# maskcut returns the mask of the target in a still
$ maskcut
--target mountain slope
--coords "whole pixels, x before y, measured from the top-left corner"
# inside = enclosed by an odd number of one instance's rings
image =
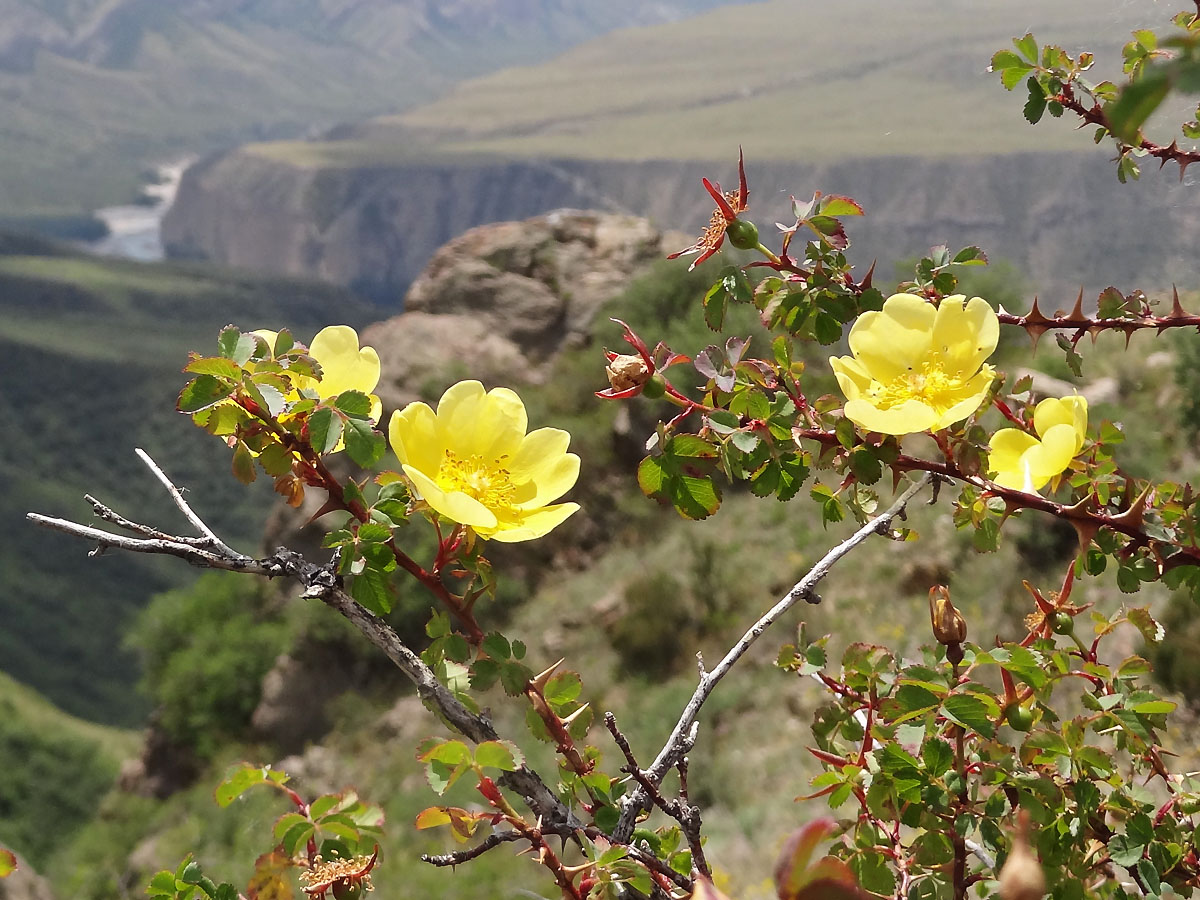
[[[162,559],[107,556],[90,559],[85,542],[32,527],[23,517],[28,510],[85,521],[92,514],[82,495],[88,491],[132,519],[156,522],[169,529],[189,528],[132,450],[140,446],[155,456],[177,483],[193,488],[192,502],[242,546],[255,551],[273,495],[269,483],[247,492],[230,476],[228,450],[216,439],[206,440],[185,417],[173,412],[188,349],[214,348],[218,329],[232,321],[245,327],[288,326],[304,339],[330,321],[364,325],[370,312],[349,293],[324,286],[183,266],[103,261],[84,256],[34,254],[38,247],[0,239],[0,417],[8,425],[0,472],[0,667],[41,691],[67,711],[88,719],[131,725],[142,721],[147,702],[133,690],[138,674],[133,656],[121,646],[128,619],[154,592],[191,581],[195,573]]]
[[[651,5],[629,0],[597,4],[574,0],[295,0],[0,0],[0,217],[75,213],[132,197],[145,167],[173,155],[202,153],[246,140],[314,133],[338,122],[401,109],[429,98],[458,80],[503,66],[545,58],[571,44],[619,26],[666,21],[706,9],[726,0],[669,0]]]
[[[1109,73],[1120,68],[1120,49],[1134,27],[1163,27],[1169,16],[1151,0],[1065,0],[1050,5],[1034,0],[983,5],[969,0],[917,0],[899,5],[856,0],[833,4],[807,0],[770,0],[745,6],[728,6],[681,22],[613,32],[540,64],[503,70],[461,83],[435,102],[366,124],[347,137],[379,145],[383,154],[391,141],[409,142],[417,132],[446,150],[537,156],[638,159],[725,159],[739,143],[750,158],[799,160],[891,155],[935,156],[1086,147],[1071,126],[1022,128],[1019,97],[1006,93],[986,70],[992,54],[1029,29],[1042,41],[1061,41],[1070,49],[1091,48]]]

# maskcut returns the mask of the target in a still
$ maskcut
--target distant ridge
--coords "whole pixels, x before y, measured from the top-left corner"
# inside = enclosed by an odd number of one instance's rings
[[[315,134],[339,122],[402,109],[429,99],[459,80],[505,66],[545,59],[571,45],[618,27],[673,21],[731,0],[604,0],[455,0],[357,0],[347,3],[307,3],[279,0],[0,0],[0,220],[36,214],[61,216],[131,199],[147,166],[184,153],[202,153],[248,140]]]

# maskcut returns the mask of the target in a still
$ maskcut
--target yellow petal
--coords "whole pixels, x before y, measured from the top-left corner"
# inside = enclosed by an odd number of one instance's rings
[[[443,453],[436,416],[427,404],[420,402],[409,403],[403,410],[393,412],[388,431],[390,445],[400,462],[426,473],[431,477],[436,476]]]
[[[533,497],[517,504],[522,510],[530,510],[553,502],[573,487],[578,479],[580,467],[580,459],[576,454],[566,453],[551,459],[541,468],[533,482],[536,489]]]
[[[993,480],[1002,486],[1022,490],[1025,478],[1022,462],[1024,456],[1029,450],[1038,445],[1037,439],[1023,431],[1011,428],[998,430],[991,438],[989,454],[989,466],[996,474]]]
[[[521,524],[511,528],[504,528],[483,536],[495,541],[508,543],[524,541],[539,538],[551,531],[579,509],[579,505],[575,503],[565,503],[547,507],[526,513],[522,517]]]
[[[1036,447],[1030,450],[1026,455],[1031,475],[1036,487],[1040,487],[1052,478],[1062,473],[1068,468],[1078,449],[1074,425],[1060,424],[1050,428]]]
[[[527,426],[527,418],[523,403],[515,393],[506,388],[498,388],[486,393],[479,381],[464,381],[450,387],[439,401],[437,415],[443,445],[463,457],[478,455],[485,459],[497,459],[506,454],[511,458],[516,455]]]
[[[976,372],[997,347],[1000,325],[996,313],[984,299],[976,297],[965,303],[963,295],[953,295],[943,299],[937,311],[932,337],[932,351],[942,358],[944,371],[968,377]]]
[[[847,402],[844,409],[845,416],[864,429],[884,434],[899,435],[922,432],[931,428],[937,420],[937,411],[915,399],[906,400],[903,404],[884,410],[874,406],[865,400],[855,399]]]
[[[852,327],[848,340],[853,353],[863,364],[875,380],[887,382],[918,366],[929,353],[933,323],[936,315],[935,308],[922,298],[909,294],[898,294],[888,298],[880,312],[869,311],[861,315]]]
[[[453,521],[476,528],[485,529],[496,528],[498,521],[495,514],[478,501],[459,491],[445,492],[434,481],[419,470],[409,465],[404,465],[403,469],[422,498],[435,510]]]
[[[852,356],[844,357],[831,357],[829,361],[842,392],[848,400],[858,399],[870,388],[872,381],[871,376],[864,365]]]
[[[334,396],[345,391],[355,390],[370,394],[377,386],[380,375],[380,362],[376,351],[369,347],[359,348],[359,337],[353,328],[343,325],[326,327],[317,333],[309,347],[310,355],[320,363],[322,370],[322,377],[317,389],[322,398]]]
[[[1076,453],[1082,445],[1086,433],[1087,423],[1087,399],[1078,395],[1062,398],[1048,398],[1040,402],[1035,409],[1034,418],[1035,428],[1039,435],[1045,435],[1054,425],[1069,425],[1076,434],[1077,440]]]

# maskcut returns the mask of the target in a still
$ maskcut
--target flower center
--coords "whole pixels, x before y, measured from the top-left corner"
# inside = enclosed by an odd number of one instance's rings
[[[513,512],[516,489],[509,472],[502,464],[508,455],[503,455],[497,459],[486,460],[478,454],[462,458],[447,448],[435,479],[439,486],[448,492],[458,491],[466,494],[494,512],[501,510]]]
[[[948,374],[943,370],[940,360],[934,359],[922,362],[918,368],[910,370],[887,383],[872,387],[871,396],[873,404],[881,409],[890,409],[914,398],[935,409],[946,408],[953,404],[955,394],[963,389],[964,381],[960,376]]]

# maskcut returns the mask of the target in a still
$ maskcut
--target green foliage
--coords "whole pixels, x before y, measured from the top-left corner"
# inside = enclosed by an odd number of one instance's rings
[[[69,840],[97,813],[101,800],[115,778],[122,760],[134,747],[135,736],[84,723],[58,711],[28,689],[10,680],[7,676],[0,676],[0,779],[0,843],[18,850],[36,869],[44,869],[64,843]]]
[[[265,615],[262,602],[263,586],[235,575],[213,574],[201,577],[194,586],[158,594],[138,616],[129,633],[129,644],[139,651],[143,670],[143,687],[158,707],[162,727],[174,738],[195,751],[202,758],[210,758],[229,740],[243,735],[260,697],[261,681],[284,646],[285,632],[283,623]]]
[[[617,616],[607,629],[609,640],[625,671],[652,674],[671,673],[682,663],[696,633],[696,604],[685,584],[669,571],[648,571],[637,575],[623,587]]]

